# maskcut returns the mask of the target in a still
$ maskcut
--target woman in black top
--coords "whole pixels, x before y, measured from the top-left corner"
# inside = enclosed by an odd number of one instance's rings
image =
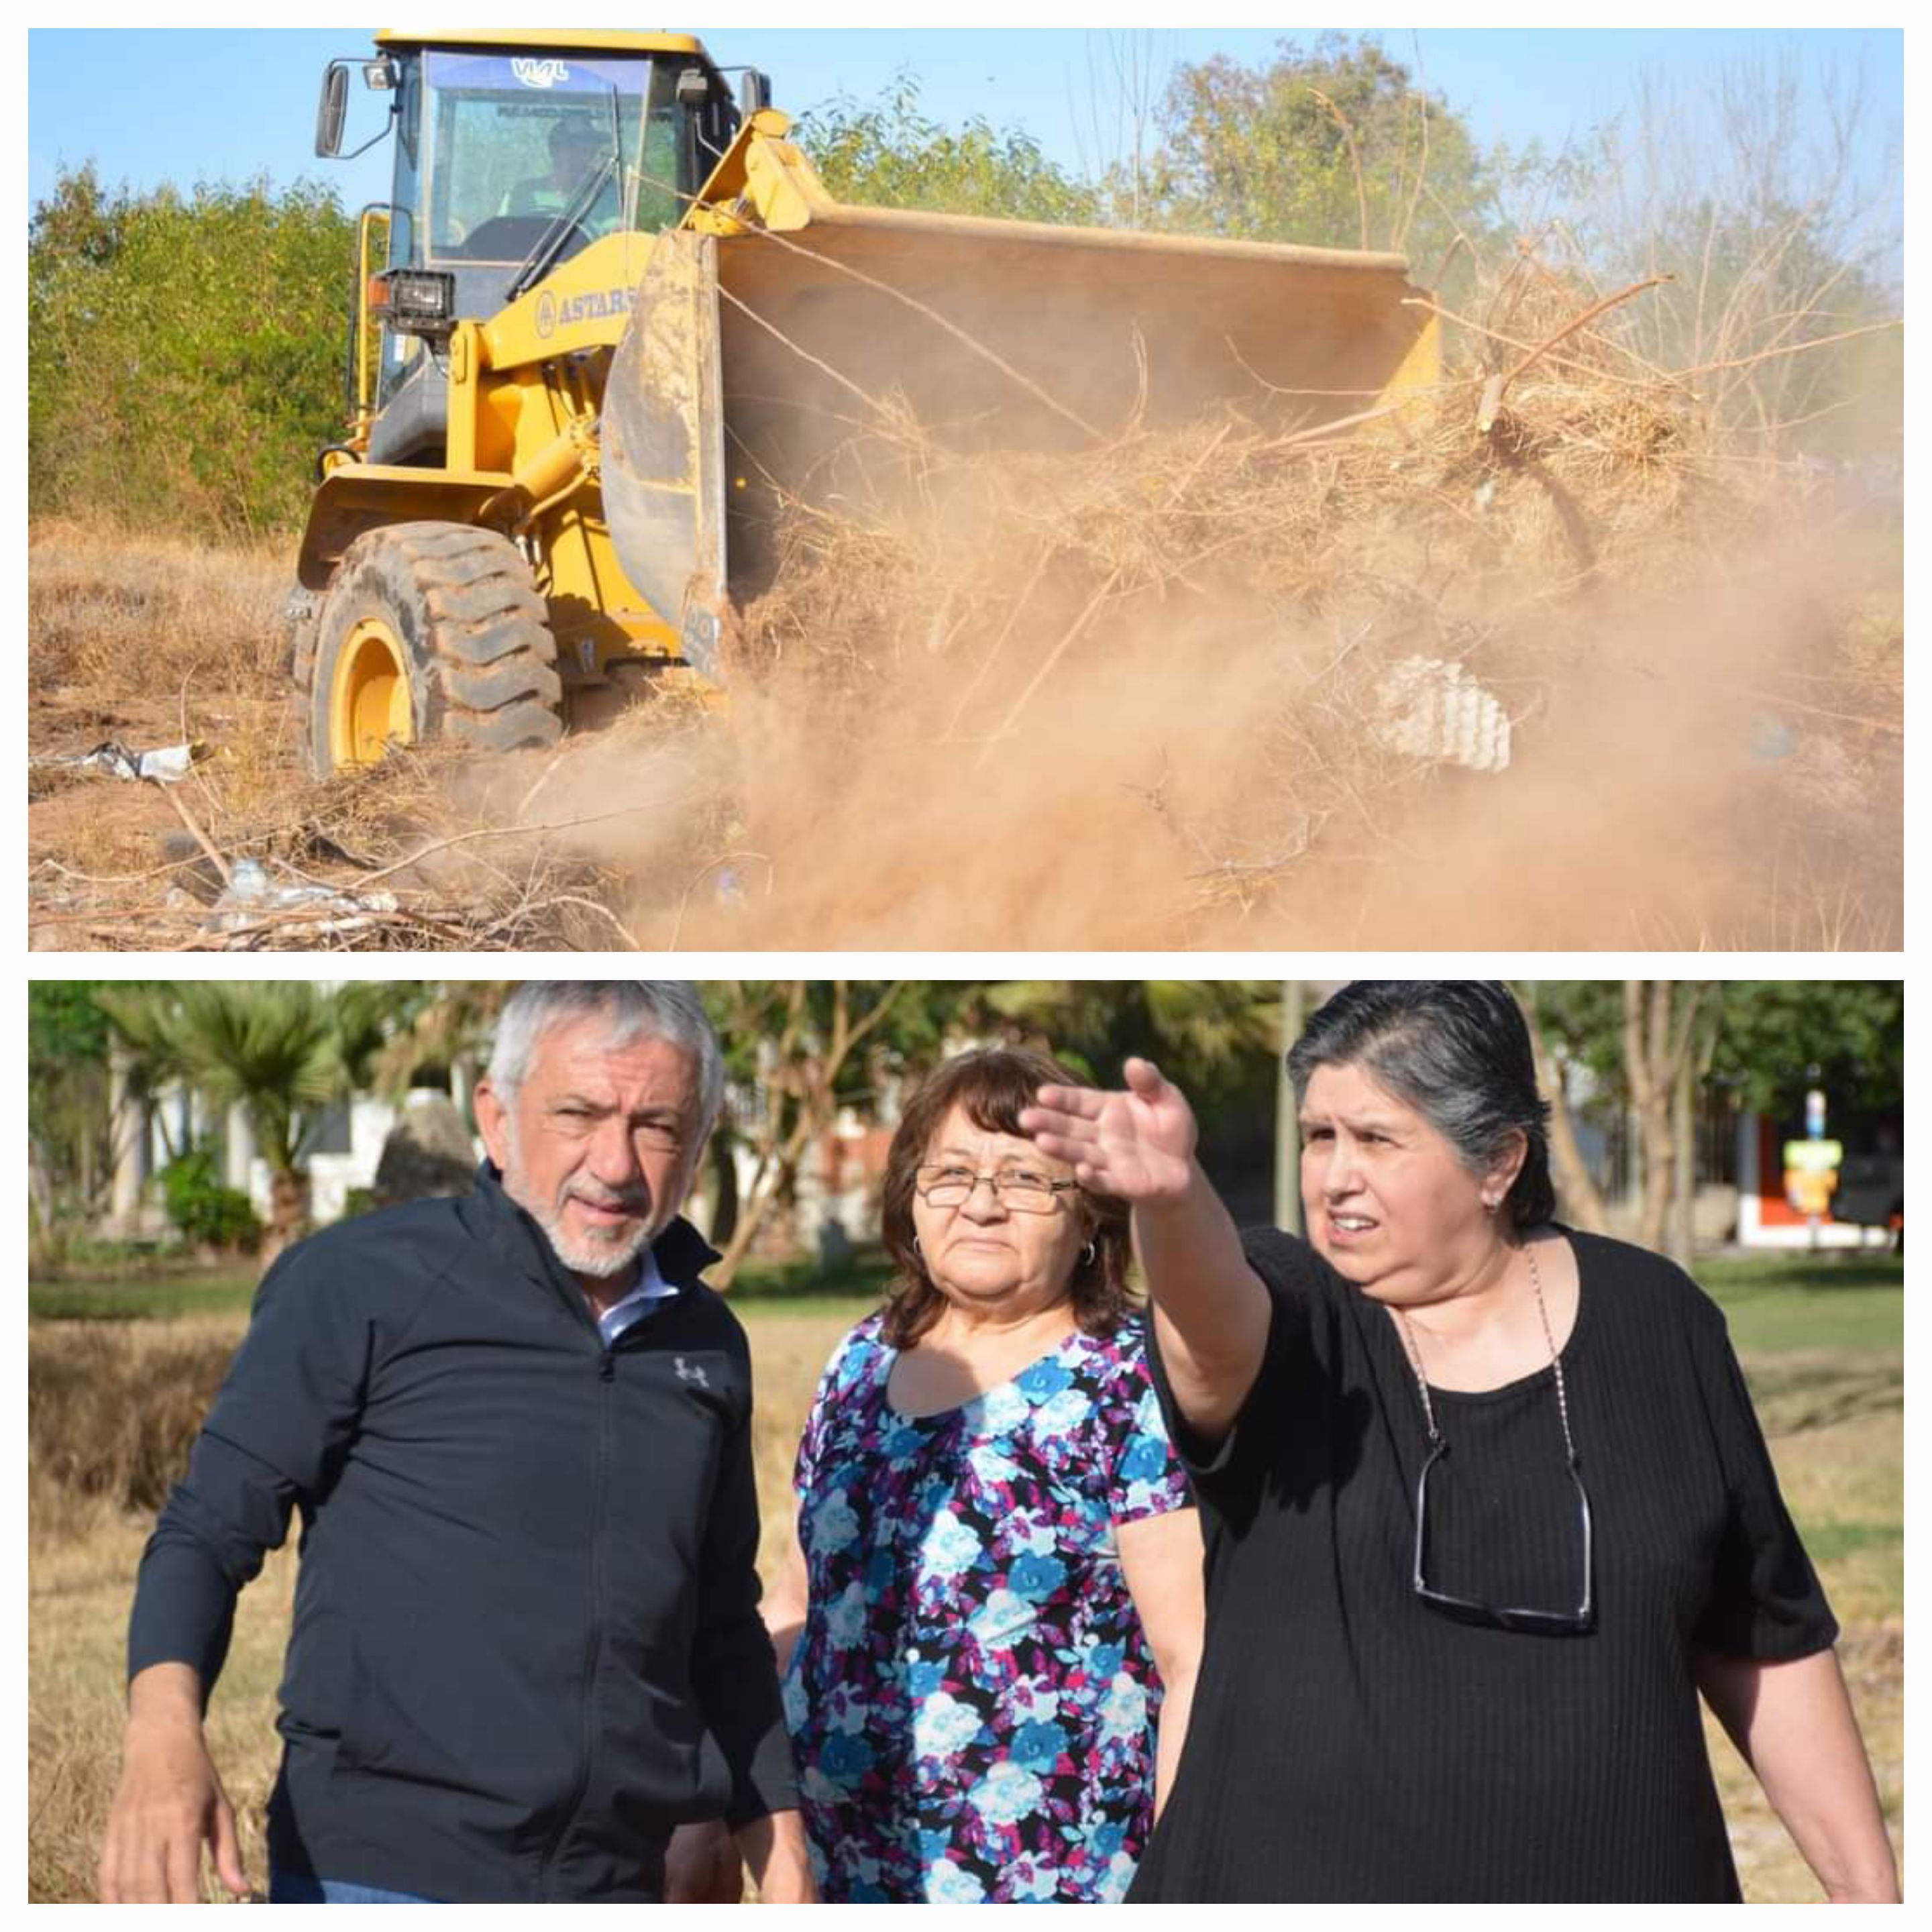
[[[1124,1093],[1046,1088],[1022,1124],[1086,1186],[1127,1199],[1156,1311],[1156,1374],[1171,1430],[1195,1478],[1207,1538],[1208,1638],[1185,1755],[1132,1896],[1149,1900],[1725,1900],[1738,1892],[1701,1728],[1699,1693],[1713,1706],[1832,1898],[1894,1898],[1896,1868],[1832,1646],[1838,1630],[1786,1513],[1718,1310],[1680,1270],[1642,1250],[1557,1228],[1527,1028],[1498,982],[1355,982],[1318,1012],[1288,1060],[1300,1106],[1308,1245],[1270,1232],[1243,1240],[1196,1161],[1187,1102],[1148,1062],[1130,1061]]]

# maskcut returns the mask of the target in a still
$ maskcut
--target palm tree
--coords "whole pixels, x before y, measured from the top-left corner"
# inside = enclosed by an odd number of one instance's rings
[[[301,1154],[307,1114],[342,1091],[345,1083],[333,999],[307,981],[194,982],[103,993],[100,1002],[118,1034],[220,1108],[241,1106],[270,1172],[270,1213],[265,1260],[271,1260],[300,1234],[308,1217],[310,1183]]]
[[[468,1082],[458,1080],[459,1070],[471,1078],[488,1053],[500,1012],[513,988],[513,982],[458,980],[399,988],[375,982],[358,982],[383,1033],[380,1045],[361,1059],[351,1058],[350,1064],[361,1070],[365,1082],[391,1099],[398,1099],[428,1076],[445,1076],[453,1095],[463,1098]],[[341,998],[348,998],[352,989],[345,986]]]

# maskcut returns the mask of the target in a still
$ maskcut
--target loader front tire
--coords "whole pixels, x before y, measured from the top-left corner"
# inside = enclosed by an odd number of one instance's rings
[[[545,609],[521,554],[500,534],[466,525],[416,521],[367,532],[346,551],[314,625],[312,653],[297,638],[294,673],[306,689],[309,760],[322,778],[376,762],[391,745],[443,741],[496,752],[554,744],[562,734],[562,688]]]

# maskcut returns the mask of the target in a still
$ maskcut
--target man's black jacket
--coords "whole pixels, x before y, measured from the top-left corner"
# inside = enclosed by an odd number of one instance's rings
[[[270,1816],[271,1856],[284,1868],[454,1900],[650,1898],[659,1889],[663,1841],[679,1821],[721,1814],[736,1825],[796,1802],[772,1650],[758,1615],[748,1349],[741,1326],[698,1274],[715,1256],[686,1222],[674,1222],[653,1250],[661,1274],[682,1291],[605,1348],[580,1290],[487,1163],[472,1196],[383,1211],[328,1231],[290,1251],[263,1280],[248,1333],[143,1557],[130,1634],[130,1675],[163,1660],[190,1663],[211,1688],[226,1652],[236,1594],[302,1510],[302,1555],[279,1724],[287,1748]]]

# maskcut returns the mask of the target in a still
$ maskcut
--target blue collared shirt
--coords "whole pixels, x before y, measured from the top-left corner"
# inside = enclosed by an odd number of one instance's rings
[[[641,1255],[638,1283],[632,1291],[596,1318],[604,1346],[610,1348],[628,1328],[654,1312],[658,1303],[676,1297],[680,1291],[674,1284],[667,1282],[659,1272],[650,1249],[646,1248]]]

